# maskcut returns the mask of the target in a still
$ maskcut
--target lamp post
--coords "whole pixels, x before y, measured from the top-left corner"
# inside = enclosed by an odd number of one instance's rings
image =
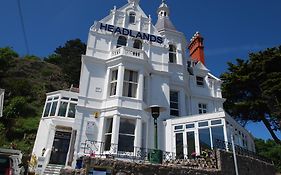
[[[230,125],[231,131],[230,132],[231,136],[231,140],[232,148],[233,155],[235,170],[235,174],[238,175],[239,175],[238,168],[237,158],[236,155],[235,144],[234,139],[235,129],[231,126]]]
[[[158,131],[157,120],[159,117],[161,112],[165,111],[165,108],[157,105],[151,105],[146,111],[150,112],[154,120],[154,151],[150,153],[150,161],[153,163],[161,163],[162,161],[162,151],[160,150],[158,150]]]

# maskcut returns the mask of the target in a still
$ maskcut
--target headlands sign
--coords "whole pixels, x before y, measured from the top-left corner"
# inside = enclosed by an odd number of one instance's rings
[[[116,34],[124,35],[125,36],[129,36],[137,39],[146,40],[151,42],[155,42],[161,44],[165,41],[164,40],[162,37],[153,35],[152,34],[144,33],[128,29],[120,27],[119,27],[112,25],[100,23],[97,24],[100,25],[99,29],[102,30],[103,30]]]

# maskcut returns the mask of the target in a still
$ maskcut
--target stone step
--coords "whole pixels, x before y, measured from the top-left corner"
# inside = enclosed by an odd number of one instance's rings
[[[59,175],[60,171],[63,167],[63,165],[60,165],[51,164],[47,165],[46,169],[45,167],[44,175]]]

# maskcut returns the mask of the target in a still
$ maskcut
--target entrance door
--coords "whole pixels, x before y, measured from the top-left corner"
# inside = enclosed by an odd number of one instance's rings
[[[56,131],[55,136],[53,143],[52,151],[50,159],[50,164],[56,164],[65,165],[66,161],[67,154],[68,152],[71,135],[71,133],[69,132]]]

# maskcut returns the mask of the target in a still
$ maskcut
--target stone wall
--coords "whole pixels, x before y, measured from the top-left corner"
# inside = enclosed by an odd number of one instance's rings
[[[185,165],[179,162],[179,163],[174,162],[173,163],[159,165],[146,162],[144,163],[140,163],[124,161],[113,159],[105,159],[89,157],[84,157],[84,164],[87,172],[94,168],[102,169],[106,169],[112,173],[112,175],[235,175],[235,171],[232,154],[227,152],[221,151],[217,151],[217,164],[216,168],[208,168],[210,167],[203,168],[199,166],[191,166],[187,164]],[[245,156],[241,156],[237,155],[239,175],[275,175],[275,171],[273,165],[256,159]]]
[[[238,169],[239,175],[275,175],[275,169],[273,165],[250,157],[237,155],[237,159]],[[228,152],[222,151],[218,151],[218,158],[220,159],[218,162],[218,168],[221,170],[222,174],[229,175],[235,175],[235,170],[233,158],[233,154]]]

